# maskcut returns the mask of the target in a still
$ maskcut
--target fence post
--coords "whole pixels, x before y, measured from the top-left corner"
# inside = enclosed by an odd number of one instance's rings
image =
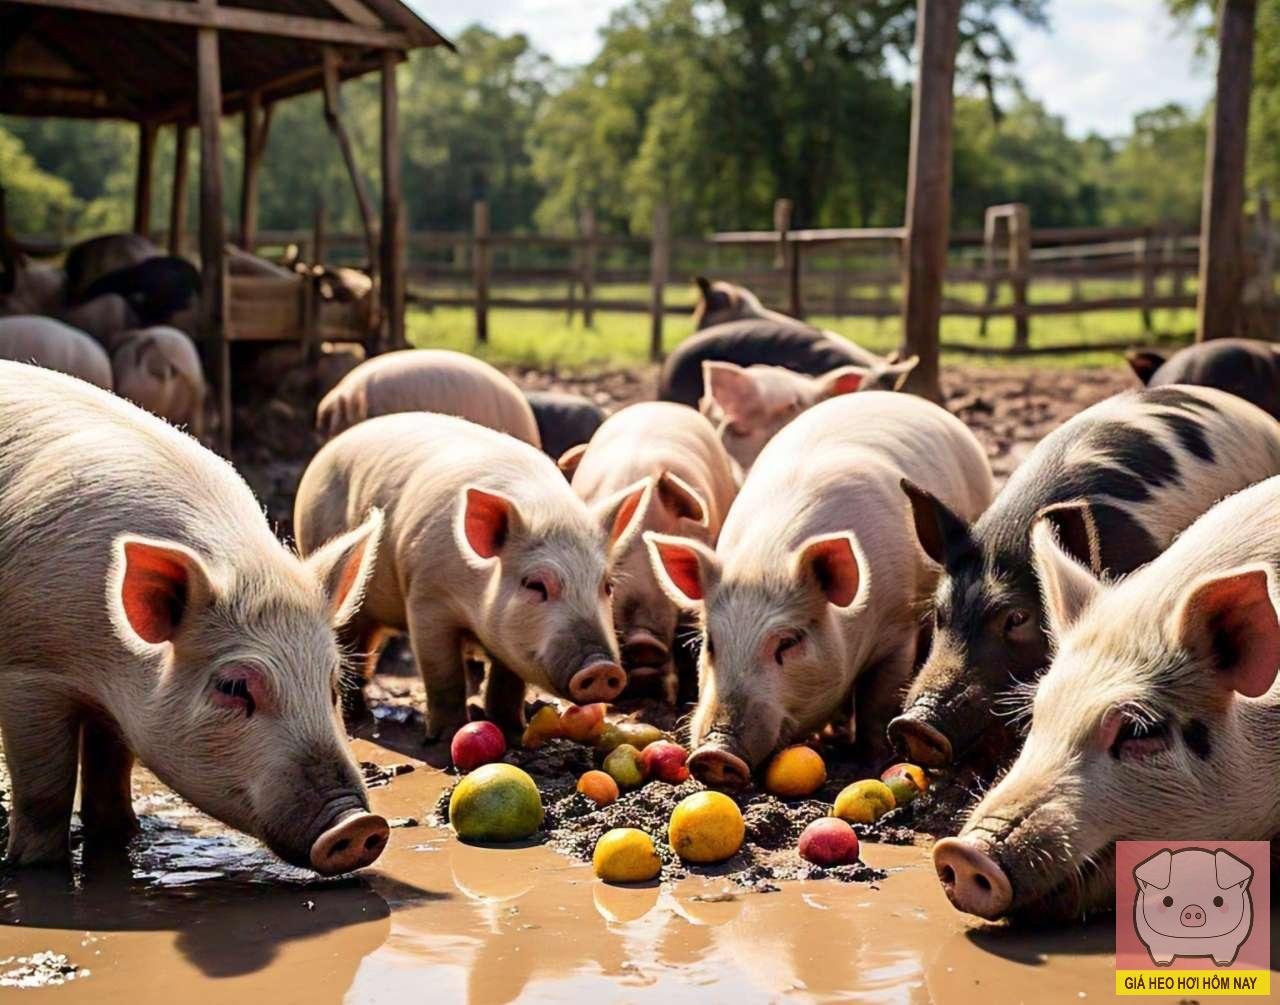
[[[651,327],[650,340],[650,360],[657,362],[663,357],[663,330],[665,299],[665,286],[668,278],[670,259],[670,219],[669,208],[663,204],[654,207],[651,242],[651,285],[650,308]]]
[[[489,207],[485,200],[477,200],[473,206],[473,235],[472,258],[475,291],[474,301],[477,342],[483,344],[488,342],[488,308],[490,269],[489,221]]]
[[[1180,239],[1176,230],[1170,230],[1165,242],[1165,255],[1170,267],[1172,276],[1170,292],[1173,297],[1183,297],[1185,290],[1185,277],[1181,261]]]
[[[984,228],[983,269],[985,274],[984,305],[988,310],[994,306],[997,300],[998,285],[994,277],[996,265],[996,242],[1001,216],[998,207],[987,207],[984,218]],[[988,335],[989,313],[984,313],[980,318],[978,332],[979,336],[984,338]]]
[[[326,230],[326,219],[325,204],[323,199],[317,199],[314,210],[311,256],[312,265],[322,265],[327,251]]]
[[[799,268],[798,247],[790,238],[791,221],[793,212],[793,204],[790,199],[780,198],[775,200],[773,211],[773,225],[778,234],[778,242],[774,266],[782,272],[783,284],[787,292],[788,313],[800,319],[802,307],[799,288]]]
[[[1150,334],[1154,331],[1154,327],[1151,302],[1155,294],[1155,287],[1151,256],[1151,237],[1149,231],[1136,241],[1136,248],[1142,297],[1141,319],[1144,333]]]
[[[581,246],[581,281],[583,300],[582,312],[584,327],[589,329],[594,328],[593,294],[596,264],[596,215],[593,207],[586,207],[583,211],[581,218],[582,241]]]
[[[1012,283],[1013,304],[1015,312],[1014,347],[1020,350],[1027,349],[1029,342],[1029,316],[1027,312],[1027,295],[1029,283],[1031,236],[1029,209],[1025,204],[1014,204],[1009,220],[1010,228],[1010,265],[1013,276]]]

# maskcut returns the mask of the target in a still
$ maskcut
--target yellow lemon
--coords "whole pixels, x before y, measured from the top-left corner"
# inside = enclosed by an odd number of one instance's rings
[[[703,791],[687,797],[677,805],[671,816],[668,835],[671,848],[684,861],[702,864],[716,863],[729,858],[739,850],[745,835],[745,825],[741,812],[734,801],[722,793],[711,791]]]
[[[765,776],[765,787],[767,791],[782,798],[800,798],[810,795],[823,785],[826,780],[826,767],[821,755],[808,746],[800,745],[786,748],[778,753],[769,764]]]
[[[475,770],[461,780],[451,794],[449,805],[450,822],[458,836],[465,840],[481,842],[506,842],[522,840],[532,835],[543,822],[543,808],[539,792],[531,777],[521,769],[507,763],[491,763]]]
[[[607,832],[599,839],[594,850],[592,862],[595,875],[606,882],[617,883],[645,882],[656,877],[662,867],[651,838],[645,832],[632,828],[616,828]]]
[[[896,807],[894,793],[881,781],[869,779],[853,783],[841,791],[836,799],[832,815],[852,823],[871,824]]]

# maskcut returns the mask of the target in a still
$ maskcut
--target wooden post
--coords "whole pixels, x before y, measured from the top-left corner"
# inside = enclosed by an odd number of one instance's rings
[[[583,299],[582,312],[584,327],[590,329],[594,327],[594,310],[593,299],[596,265],[596,217],[594,209],[588,205],[583,211],[581,217],[581,250],[580,277]]]
[[[324,113],[326,121],[337,142],[354,189],[366,239],[366,253],[370,270],[376,274],[380,258],[378,241],[371,199],[363,176],[356,161],[352,143],[342,115],[339,90],[339,55],[332,47],[326,47],[323,51]]]
[[[783,285],[787,292],[788,313],[797,318],[802,318],[802,306],[800,292],[799,247],[790,237],[791,222],[794,209],[792,199],[780,198],[775,201],[773,212],[773,225],[778,234],[778,242],[774,265],[782,272]]]
[[[903,338],[905,354],[919,356],[919,362],[907,380],[908,389],[937,402],[943,399],[939,379],[939,341],[943,284],[949,235],[952,162],[953,86],[961,0],[917,0],[917,78],[913,96],[904,254]]]
[[[151,211],[153,171],[157,126],[151,122],[143,122],[139,124],[138,145],[138,156],[136,172],[133,223],[134,232],[145,237],[149,235],[151,228]]]
[[[1175,297],[1183,297],[1185,290],[1185,275],[1181,264],[1178,260],[1180,256],[1180,251],[1179,247],[1180,241],[1176,232],[1171,231],[1166,240],[1166,256],[1171,264],[1172,274],[1170,294]]]
[[[1031,245],[1031,229],[1028,205],[1012,204],[1009,220],[1011,287],[1014,310],[1014,349],[1024,350],[1028,347],[1030,318],[1027,312]]]
[[[649,358],[656,363],[663,357],[663,331],[665,308],[665,286],[668,280],[670,260],[670,215],[668,206],[658,205],[654,207],[651,241],[650,282],[650,316],[651,324]]]
[[[326,228],[326,218],[325,205],[323,199],[317,199],[314,210],[311,256],[311,264],[314,266],[323,265],[327,251]]]
[[[202,284],[202,333],[213,359],[220,417],[221,446],[224,454],[230,455],[232,435],[231,378],[230,353],[223,326],[225,227],[223,217],[222,169],[220,135],[222,96],[219,59],[219,37],[216,28],[199,28],[197,34],[197,60],[198,114],[200,133],[200,237]],[[214,0],[200,0],[203,6],[214,6]]]
[[[983,269],[985,274],[984,305],[989,311],[997,302],[998,286],[994,278],[997,257],[996,244],[1002,207],[987,207],[984,217]],[[989,322],[989,315],[985,313],[979,319],[978,335],[985,338],[988,334]]]
[[[405,331],[406,269],[407,248],[406,223],[403,209],[401,148],[400,143],[397,82],[397,69],[401,54],[391,50],[384,50],[382,58],[381,84],[382,88],[381,142],[382,160],[382,196],[381,275],[386,348],[398,349],[407,346]]]
[[[185,123],[175,126],[175,143],[174,164],[170,203],[168,245],[169,255],[180,256],[184,244],[187,216],[187,204],[189,153],[189,128]]]
[[[1245,277],[1243,229],[1244,184],[1256,7],[1256,0],[1221,0],[1218,24],[1218,62],[1216,99],[1208,137],[1202,217],[1198,299],[1197,338],[1202,340],[1243,335],[1244,329],[1242,297]]]
[[[243,160],[239,229],[239,244],[246,252],[253,253],[255,249],[258,220],[258,184],[260,163],[265,148],[271,113],[270,104],[263,108],[259,93],[253,92],[248,95],[243,115],[242,132]]]
[[[490,256],[489,233],[489,208],[487,202],[478,199],[473,206],[473,239],[472,256],[474,283],[474,302],[477,342],[483,344],[489,342],[488,321],[488,309]]]
[[[1154,326],[1152,302],[1155,296],[1155,275],[1153,267],[1151,234],[1149,232],[1138,238],[1135,244],[1142,302],[1141,318],[1144,334],[1153,334]]]

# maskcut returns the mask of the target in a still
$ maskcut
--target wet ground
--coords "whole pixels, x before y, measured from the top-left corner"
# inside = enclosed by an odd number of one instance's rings
[[[357,755],[369,764],[373,807],[394,823],[389,848],[374,868],[354,878],[325,882],[275,862],[262,848],[195,813],[144,772],[136,776],[136,801],[145,825],[126,862],[54,874],[0,874],[0,999],[11,1000],[22,990],[41,999],[93,1003],[326,1002],[690,1001],[1071,1002],[1108,999],[1113,992],[1113,918],[1055,931],[1027,931],[980,924],[953,911],[935,879],[924,844],[863,843],[865,869],[839,883],[804,868],[791,851],[793,834],[814,807],[757,800],[756,842],[762,861],[690,875],[670,863],[663,881],[633,889],[602,885],[581,858],[593,832],[611,822],[607,814],[566,826],[573,796],[555,789],[547,771],[550,842],[499,848],[465,847],[431,821],[452,776],[422,761],[416,715],[421,686],[403,673],[380,677],[372,694],[381,716],[356,742]],[[1094,371],[958,371],[948,377],[948,405],[975,428],[1002,479],[1044,433],[1092,402],[1133,383],[1125,374]],[[287,536],[293,486],[315,445],[298,380],[277,382],[280,398],[243,414],[237,460]],[[527,386],[562,386],[588,393],[610,408],[648,395],[652,375],[576,379],[518,373]],[[678,793],[654,791],[651,816],[660,817]],[[761,863],[769,870],[764,882],[752,882],[749,872]],[[908,841],[897,831],[874,836]]]

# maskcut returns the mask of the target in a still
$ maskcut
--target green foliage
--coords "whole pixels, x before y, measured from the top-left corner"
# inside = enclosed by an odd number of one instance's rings
[[[79,204],[69,183],[40,169],[31,155],[17,137],[0,126],[0,175],[6,191],[6,209],[10,228],[17,232],[45,232],[55,230],[67,216],[78,209]]]

